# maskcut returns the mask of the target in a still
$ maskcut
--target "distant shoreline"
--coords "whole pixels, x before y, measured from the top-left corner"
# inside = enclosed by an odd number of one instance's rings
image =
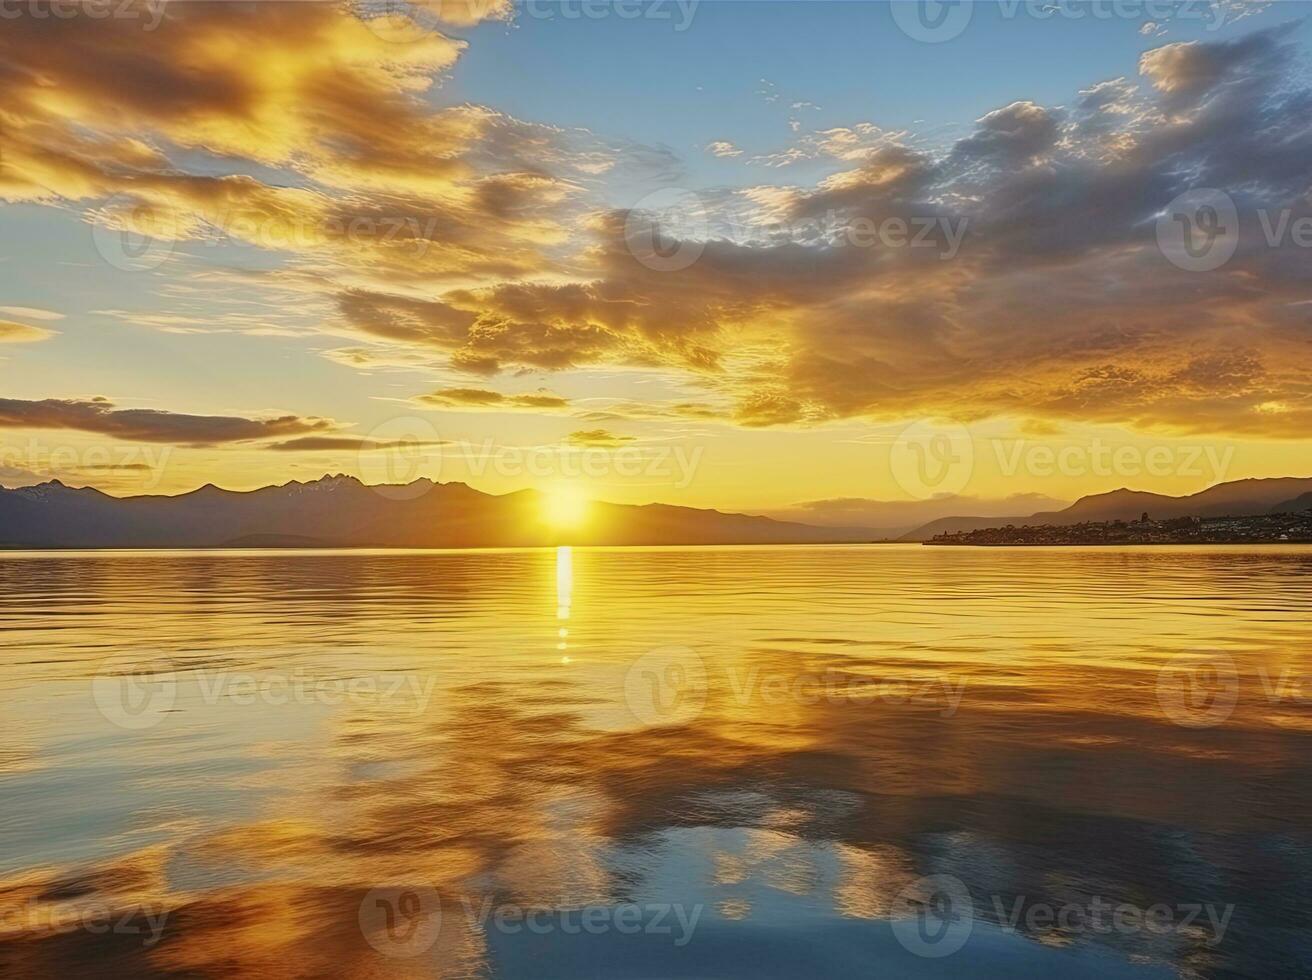
[[[1312,545],[1312,538],[1293,540],[1168,541],[1152,542],[1086,542],[949,542],[928,540],[920,543],[925,546],[982,548],[997,547],[1053,548],[1064,547],[1117,548],[1215,546],[1240,547],[1260,545],[1265,546]]]
[[[1155,521],[1146,514],[1134,521],[1121,520],[1060,525],[1010,525],[937,535],[923,542],[930,545],[991,547],[1004,546],[1035,547],[1084,546],[1239,545],[1312,544],[1312,510],[1240,516],[1206,517],[1184,517]]]

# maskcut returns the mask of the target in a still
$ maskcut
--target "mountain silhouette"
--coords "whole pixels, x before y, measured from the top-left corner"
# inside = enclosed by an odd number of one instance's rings
[[[226,490],[209,484],[185,494],[114,497],[93,488],[72,488],[56,480],[29,487],[0,491],[0,548],[132,548],[515,547],[559,545],[663,545],[870,542],[882,536],[871,528],[817,526],[762,517],[663,504],[629,505],[593,502],[586,521],[578,528],[560,529],[543,521],[543,494],[530,490],[501,495],[486,494],[461,483],[437,483],[423,478],[407,484],[367,485],[355,478],[341,474],[247,491]],[[1136,519],[1146,512],[1153,518],[1242,516],[1312,509],[1312,477],[1233,480],[1181,498],[1126,488],[1081,498],[1065,509],[1012,517],[949,517],[929,522],[899,538],[903,541],[924,541],[937,534],[1013,525],[1058,525]]]
[[[951,517],[930,522],[902,536],[901,541],[924,541],[938,534],[1014,525],[1070,525],[1079,523],[1137,519],[1145,512],[1157,520],[1190,516],[1198,517],[1249,516],[1261,514],[1300,511],[1312,507],[1312,478],[1285,478],[1247,479],[1218,484],[1195,494],[1177,497],[1143,491],[1123,489],[1083,497],[1062,510],[1038,512],[1024,517],[1002,518]]]
[[[350,476],[337,475],[239,493],[209,485],[177,496],[151,495],[117,498],[91,488],[71,488],[56,480],[30,487],[0,491],[0,545],[13,548],[410,547],[518,547],[522,546],[807,543],[867,541],[876,537],[869,529],[821,527],[738,514],[659,504],[639,506],[592,502],[587,519],[579,528],[564,530],[544,523],[542,494],[532,490],[497,496],[480,492],[460,483],[436,483],[423,478],[408,484],[369,486]]]

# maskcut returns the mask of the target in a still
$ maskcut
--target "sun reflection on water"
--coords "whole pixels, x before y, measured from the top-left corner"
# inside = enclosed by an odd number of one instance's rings
[[[561,546],[556,549],[556,573],[557,619],[563,622],[569,620],[572,600],[573,580],[572,547],[568,546]],[[562,624],[558,629],[558,638],[557,649],[563,652],[567,650],[568,627]],[[569,663],[569,659],[566,655],[561,662]]]

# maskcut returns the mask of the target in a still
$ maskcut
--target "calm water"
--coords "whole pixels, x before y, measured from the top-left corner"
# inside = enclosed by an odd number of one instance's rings
[[[875,546],[432,553],[66,553],[0,556],[0,973],[13,976],[672,977],[1294,977],[1312,972],[1312,683],[1312,549],[973,550]]]

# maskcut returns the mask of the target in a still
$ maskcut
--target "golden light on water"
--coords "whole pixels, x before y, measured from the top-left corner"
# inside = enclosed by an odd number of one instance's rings
[[[903,956],[880,946],[908,891],[945,851],[922,830],[950,818],[962,833],[960,868],[982,840],[1014,876],[1017,893],[1045,895],[1055,867],[1083,894],[1119,893],[1259,908],[1268,890],[1247,875],[1220,879],[1211,853],[1186,848],[1160,861],[1101,861],[1118,847],[1150,855],[1165,829],[1266,859],[1250,828],[1308,823],[1301,766],[1308,720],[1297,681],[1312,674],[1306,647],[1310,549],[938,549],[895,546],[686,549],[548,549],[380,554],[264,552],[6,556],[0,560],[0,716],[23,736],[0,745],[7,823],[0,840],[0,955],[14,976],[103,975],[97,960],[113,955],[116,974],[271,975],[293,955],[318,977],[383,976],[380,957],[405,954],[410,977],[541,975],[501,968],[499,957],[565,957],[582,938],[556,929],[557,944],[521,952],[511,944],[552,939],[459,913],[485,906],[487,881],[507,881],[541,923],[560,909],[638,904],[678,875],[723,931],[746,927],[743,958],[760,942],[755,923],[830,921],[858,931],[836,943],[858,971],[870,958]],[[79,787],[86,818],[51,842],[52,778],[89,755],[98,767],[142,776]],[[165,938],[106,954],[101,936],[64,918],[104,908],[118,924],[129,909],[150,909]],[[414,954],[415,923],[397,889],[415,880],[451,899],[430,950]],[[1132,955],[1190,963],[1214,952],[1205,934],[1181,934],[1170,948],[1145,929]],[[1286,929],[1235,953],[1236,976],[1278,975],[1264,969]],[[216,885],[170,875],[191,860],[235,871]],[[194,583],[212,615],[208,630],[196,632],[193,595],[169,599],[176,582]],[[1237,701],[1218,701],[1209,674],[1221,660],[1230,664]],[[164,659],[132,659],[144,614]],[[1016,931],[1017,955],[1049,955],[1043,935]],[[1037,818],[1054,829],[1039,845],[1015,837]],[[688,976],[684,962],[653,962],[649,975]],[[230,794],[212,791],[234,772],[244,773]],[[1257,773],[1273,790],[1246,799]],[[366,660],[350,639],[364,635],[374,644]],[[945,602],[963,627],[943,630]],[[1245,562],[1247,583],[1236,585],[1234,561]],[[1099,975],[1168,976],[1164,969]],[[810,952],[811,932],[788,939]],[[442,656],[455,644],[473,658]],[[52,614],[69,626],[51,635]]]
[[[558,629],[558,637],[557,650],[564,652],[568,649],[568,627],[562,624],[569,619],[573,585],[572,549],[568,546],[561,546],[556,549],[556,579],[557,619],[563,622]],[[570,657],[566,654],[561,659],[562,664],[570,663]]]
[[[556,581],[557,603],[557,619],[562,620],[569,620],[573,585],[572,549],[568,546],[561,546],[556,549]],[[568,636],[568,629],[562,625],[559,630],[559,635],[562,641]]]

